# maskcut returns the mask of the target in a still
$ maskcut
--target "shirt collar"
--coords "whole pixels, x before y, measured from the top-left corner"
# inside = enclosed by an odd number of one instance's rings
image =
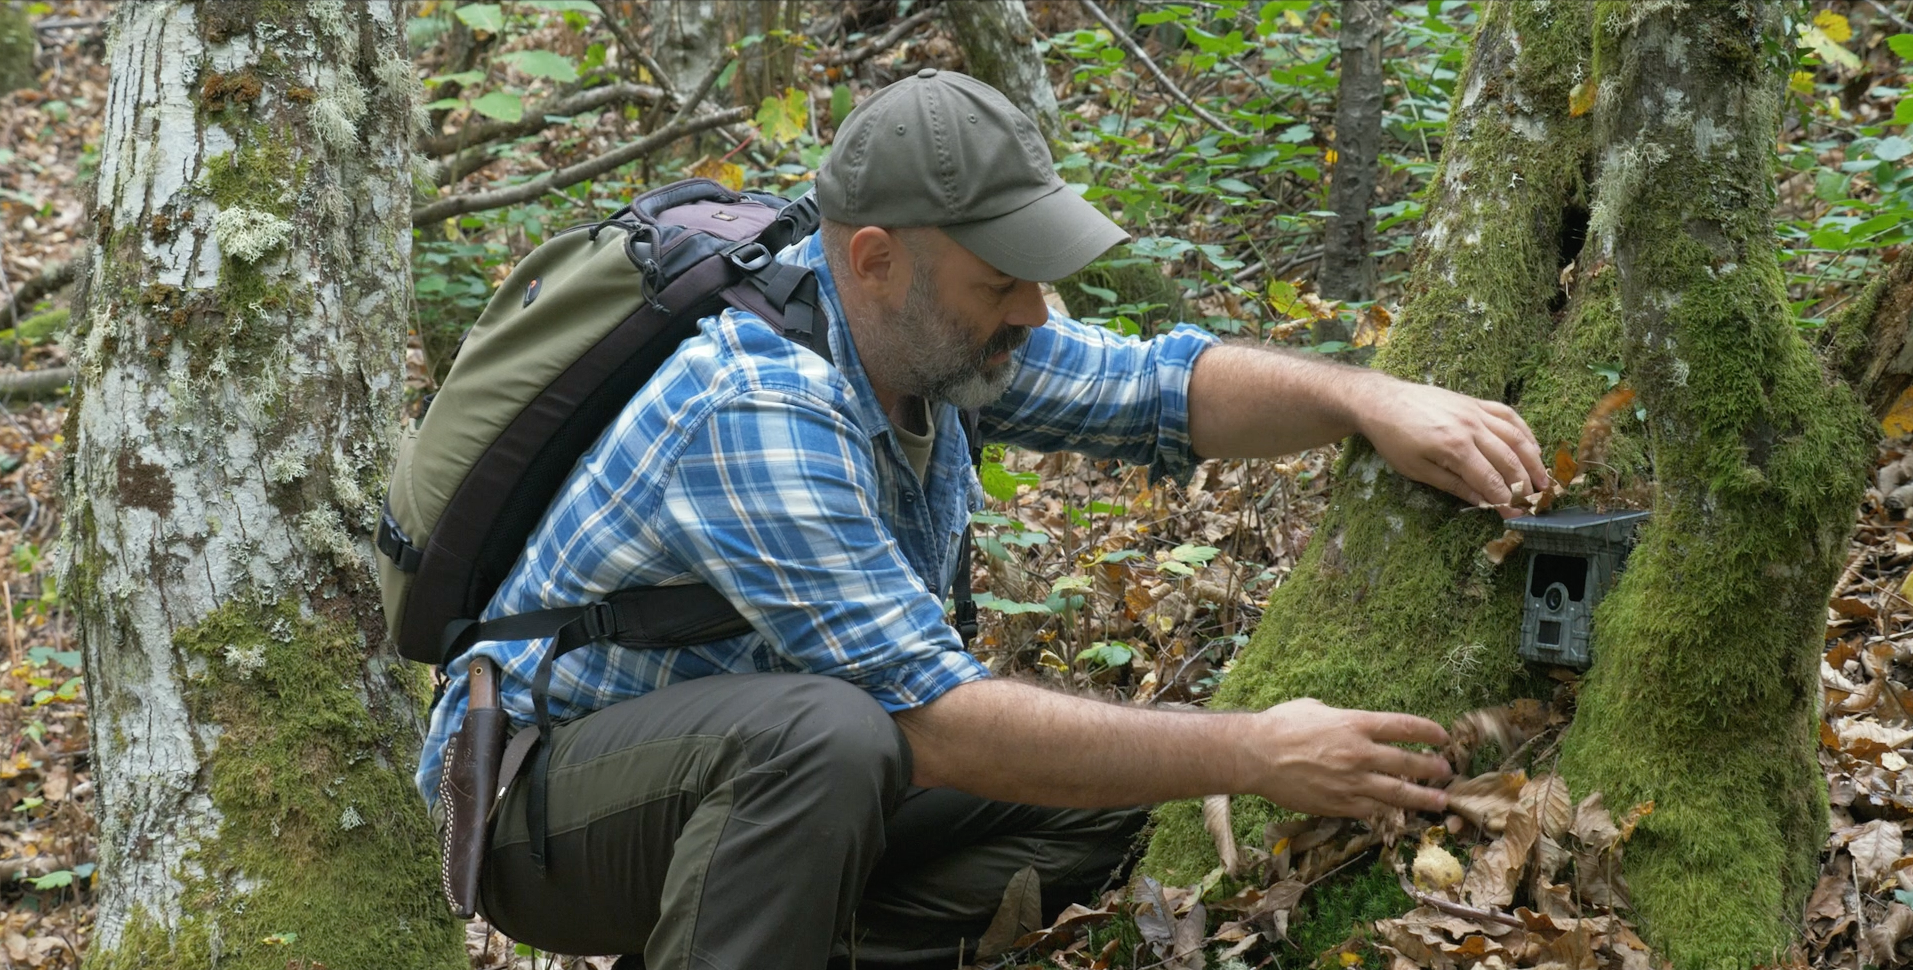
[[[852,418],[872,439],[891,430],[890,420],[880,406],[863,367],[846,321],[838,290],[823,250],[821,231],[792,246],[784,255],[785,260],[810,267],[817,278],[820,303],[828,321],[827,337],[833,360],[851,388],[849,400]]]

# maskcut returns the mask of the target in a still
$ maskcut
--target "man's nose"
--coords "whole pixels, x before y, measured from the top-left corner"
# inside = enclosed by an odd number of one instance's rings
[[[1044,326],[1048,317],[1048,307],[1043,298],[1040,284],[1033,281],[1019,280],[1011,296],[1004,319],[1005,324],[1033,328]]]

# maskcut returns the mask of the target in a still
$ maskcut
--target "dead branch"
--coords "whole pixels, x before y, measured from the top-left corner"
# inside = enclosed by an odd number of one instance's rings
[[[1507,914],[1468,906],[1422,892],[1415,888],[1406,875],[1398,872],[1398,879],[1401,889],[1412,899],[1421,904],[1451,915],[1480,922],[1492,922],[1525,929],[1527,925],[1518,918]]]
[[[676,120],[653,133],[621,147],[576,164],[549,172],[528,182],[513,186],[448,197],[413,209],[412,225],[420,226],[462,214],[513,205],[594,177],[649,154],[683,137],[743,120],[752,113],[749,107],[734,107],[683,121]]]
[[[0,326],[13,326],[24,312],[42,297],[58,292],[75,281],[79,263],[71,260],[44,267],[38,275],[23,282],[0,311]]]
[[[532,134],[553,124],[547,116],[567,117],[610,105],[631,103],[656,104],[668,99],[661,87],[626,82],[573,92],[551,98],[528,108],[517,122],[487,121],[454,133],[435,135],[420,141],[419,150],[428,156],[437,157],[450,155],[463,149],[468,152],[494,141]]]
[[[840,67],[858,63],[895,46],[905,37],[936,17],[940,11],[933,5],[899,21],[881,36],[863,43],[852,49],[819,59],[817,63],[831,67]]]
[[[40,370],[26,371],[0,371],[0,399],[38,399],[52,396],[62,388],[72,383],[75,374],[71,367],[57,367]]]
[[[678,95],[672,80],[628,28],[608,0],[595,0],[606,26],[613,34],[626,54],[630,56],[647,70],[666,94],[668,100],[676,102]]]
[[[1138,58],[1170,95],[1207,123],[1234,137],[1241,138],[1246,137],[1221,119],[1202,108],[1170,78],[1142,48],[1093,0],[1081,0],[1083,6],[1129,53]]]

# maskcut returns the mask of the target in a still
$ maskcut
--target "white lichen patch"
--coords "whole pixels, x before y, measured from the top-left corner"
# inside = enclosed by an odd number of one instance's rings
[[[325,72],[331,75],[324,94],[312,104],[311,113],[313,127],[327,147],[337,150],[349,149],[357,142],[358,126],[366,112],[365,92],[356,79],[346,72]]]
[[[1667,160],[1669,154],[1664,146],[1643,138],[1628,146],[1612,146],[1604,153],[1601,163],[1601,184],[1589,217],[1589,229],[1610,251],[1618,228],[1623,207],[1639,196],[1651,169]]]
[[[343,563],[351,562],[359,558],[360,550],[335,510],[328,508],[315,508],[302,513],[296,520],[298,534],[311,549],[331,554],[336,561]]]
[[[364,819],[354,806],[348,805],[341,814],[340,822],[341,830],[350,831],[365,824]]]
[[[1716,147],[1732,144],[1733,135],[1730,129],[1717,125],[1712,118],[1703,116],[1695,119],[1692,126],[1695,150],[1703,158],[1710,156]]]
[[[241,262],[254,263],[286,242],[292,231],[291,223],[269,212],[237,206],[222,209],[214,218],[214,238],[223,253]]]
[[[266,665],[264,645],[254,645],[246,647],[228,644],[222,652],[223,658],[241,680],[247,680]]]
[[[1547,130],[1545,122],[1539,117],[1524,114],[1515,116],[1511,123],[1513,130],[1527,140],[1538,142],[1545,141],[1547,137]]]
[[[287,484],[305,476],[308,470],[306,449],[289,445],[279,450],[268,459],[266,466],[266,477],[268,482],[277,485]]]
[[[1691,370],[1690,365],[1685,361],[1677,358],[1671,364],[1671,374],[1674,385],[1678,387],[1686,387]]]

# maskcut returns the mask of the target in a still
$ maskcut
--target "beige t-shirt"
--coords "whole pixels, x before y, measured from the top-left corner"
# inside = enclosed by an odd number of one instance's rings
[[[936,427],[928,402],[921,403],[923,410],[923,423],[927,432],[919,435],[893,422],[893,430],[908,462],[922,483],[926,478],[928,465],[932,455],[936,436]]]

